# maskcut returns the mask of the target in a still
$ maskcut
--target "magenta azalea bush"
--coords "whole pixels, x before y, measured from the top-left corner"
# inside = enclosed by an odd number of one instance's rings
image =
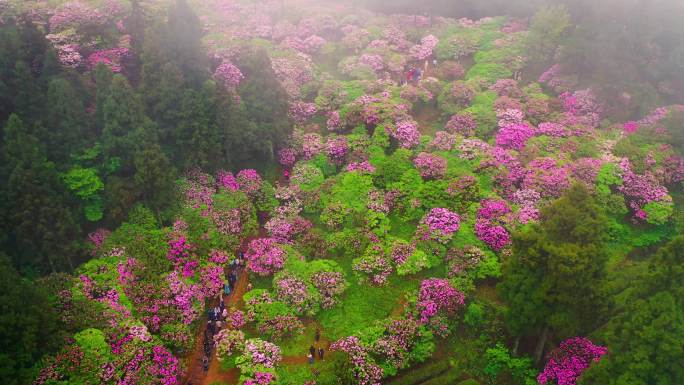
[[[446,174],[447,162],[443,157],[429,153],[421,152],[414,160],[414,164],[419,171],[421,176],[425,179],[437,179],[441,178]]]
[[[259,238],[251,241],[245,254],[247,262],[247,267],[250,271],[262,276],[267,276],[273,274],[282,269],[286,256],[285,252],[273,238]]]
[[[538,375],[537,380],[539,384],[543,385],[547,384],[568,385],[576,385],[579,378],[592,362],[597,362],[608,352],[607,348],[595,345],[589,340],[583,337],[574,337],[562,342],[558,348],[549,354],[549,358],[542,372]]]
[[[448,243],[451,239],[454,233],[457,232],[460,226],[460,217],[459,215],[444,208],[434,208],[421,219],[418,233],[420,233],[420,238],[424,240],[432,239],[442,243]]]
[[[440,313],[451,314],[455,313],[458,309],[464,305],[465,295],[450,285],[449,281],[445,279],[431,278],[422,281],[420,287],[416,305],[416,309],[419,315],[419,319],[422,323],[426,323],[433,317]]]

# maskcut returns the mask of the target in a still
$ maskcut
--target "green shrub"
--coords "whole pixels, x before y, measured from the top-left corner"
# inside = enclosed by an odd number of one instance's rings
[[[446,360],[442,360],[414,368],[411,368],[405,371],[397,378],[388,380],[386,385],[411,385],[420,384],[427,380],[438,376],[450,369],[450,363]]]

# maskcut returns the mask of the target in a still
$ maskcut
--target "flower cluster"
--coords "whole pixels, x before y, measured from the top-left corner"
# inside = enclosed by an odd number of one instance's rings
[[[568,136],[568,132],[566,130],[564,126],[558,123],[550,122],[543,122],[538,125],[537,132],[538,135],[545,135],[553,137],[564,137]]]
[[[226,87],[232,89],[237,87],[240,83],[244,76],[240,69],[230,62],[229,61],[225,61],[217,67],[213,75],[214,79]]]
[[[310,310],[314,302],[310,294],[305,282],[300,279],[293,277],[279,278],[275,283],[275,287],[277,299],[287,304],[298,313],[301,314],[305,313]]]
[[[424,60],[431,56],[435,47],[436,47],[439,41],[434,35],[427,35],[421,39],[421,43],[410,48],[410,54],[414,59],[419,60]]]
[[[328,130],[329,131],[333,132],[342,129],[342,124],[340,115],[339,111],[333,111],[328,114],[328,118],[326,122],[326,126]]]
[[[305,159],[310,159],[316,155],[322,152],[325,148],[325,144],[324,144],[320,135],[316,133],[308,133],[302,136],[302,152]]]
[[[413,162],[416,167],[419,171],[421,176],[425,179],[437,179],[441,178],[446,174],[447,162],[443,157],[429,153],[422,152],[417,155]]]
[[[217,173],[216,182],[218,189],[223,188],[228,189],[232,191],[236,191],[240,188],[236,178],[231,172],[223,170],[219,170]]]
[[[419,228],[420,238],[424,240],[434,239],[442,243],[448,243],[451,239],[453,235],[460,228],[460,219],[459,215],[444,208],[434,208],[421,219]]]
[[[542,385],[552,382],[558,385],[575,385],[583,372],[587,369],[592,362],[598,362],[607,352],[607,348],[595,345],[589,340],[583,337],[573,337],[573,338],[563,341],[558,348],[551,353],[549,360],[546,364],[543,371],[537,376],[537,381]]]
[[[651,223],[662,221],[655,218],[649,218],[648,212],[644,209],[660,206],[668,208],[672,206],[672,199],[668,192],[667,188],[659,184],[657,178],[650,172],[640,175],[633,172],[628,159],[624,158],[620,162],[619,166],[622,172],[622,185],[617,188],[627,197],[629,207],[634,211],[637,218],[641,220],[645,220]]]
[[[324,271],[313,274],[311,277],[311,282],[321,295],[321,308],[326,309],[333,307],[338,301],[340,296],[346,289],[348,285],[342,273],[338,272],[333,272]]]
[[[214,341],[214,345],[216,349],[217,357],[221,361],[243,350],[245,341],[245,336],[242,331],[225,328],[221,330],[213,337]]]
[[[450,151],[455,146],[456,142],[456,137],[453,135],[445,131],[436,131],[434,138],[430,144],[430,147],[440,151]]]
[[[327,154],[331,161],[336,164],[343,164],[346,156],[349,150],[349,147],[346,136],[338,136],[336,137],[332,137],[328,139],[326,144],[327,148]]]
[[[404,120],[396,123],[395,129],[390,129],[390,135],[396,139],[401,147],[406,148],[413,148],[419,144],[420,134],[418,130],[417,123],[412,120]]]
[[[259,238],[251,241],[245,256],[247,263],[247,268],[258,275],[265,276],[272,274],[282,269],[286,255],[284,251],[280,248],[275,240],[271,238]]]
[[[278,151],[279,161],[280,164],[285,167],[291,168],[295,164],[296,160],[296,152],[294,149],[290,148],[283,148]]]
[[[475,226],[475,230],[476,236],[494,250],[498,251],[510,242],[510,236],[508,232],[503,226],[503,218],[511,211],[505,201],[499,200],[486,200],[481,202],[481,207],[477,213],[477,218]]]
[[[354,336],[350,336],[341,339],[331,344],[330,349],[343,351],[349,355],[351,363],[353,366],[354,373],[359,385],[379,385],[383,375],[383,370],[374,362],[366,348],[362,346],[360,340]]]
[[[519,150],[523,149],[528,139],[535,135],[535,128],[525,123],[520,123],[518,124],[512,124],[501,127],[496,137],[496,144],[503,148]]]
[[[250,364],[263,366],[267,368],[274,368],[281,359],[280,347],[272,343],[258,339],[249,339],[245,341],[243,355],[247,357]]]
[[[449,281],[445,279],[433,278],[422,280],[416,305],[419,316],[420,322],[425,323],[440,312],[444,312],[448,314],[452,314],[464,305],[465,295],[450,285]]]
[[[570,169],[568,166],[558,166],[556,159],[543,157],[535,159],[529,163],[525,172],[522,185],[524,189],[533,189],[539,192],[544,197],[559,197],[566,189],[570,187],[570,183],[569,179]]]
[[[362,257],[354,259],[352,268],[356,272],[370,276],[369,279],[370,284],[379,286],[385,284],[392,270],[392,267],[390,262],[384,254],[384,252],[379,245],[370,245]]]
[[[302,124],[316,114],[317,110],[315,103],[310,103],[299,101],[297,101],[292,103],[289,110],[289,114],[292,119],[296,122]]]
[[[373,71],[378,72],[384,69],[385,65],[381,56],[376,54],[364,54],[359,57],[358,62],[363,65],[370,67]]]
[[[269,336],[269,339],[279,340],[286,336],[295,336],[303,333],[304,327],[302,321],[294,315],[290,314],[285,315],[267,316],[266,318],[259,320],[258,330],[260,334]]]
[[[485,258],[484,252],[478,248],[473,246],[468,245],[462,248],[450,249],[445,256],[445,260],[447,267],[447,274],[448,278],[453,278],[464,274],[466,271],[475,267]]]
[[[367,173],[371,174],[375,172],[375,167],[374,167],[366,160],[365,160],[361,162],[353,162],[348,164],[346,169],[351,172],[352,171],[357,171],[363,173]]]
[[[262,183],[262,179],[256,170],[252,169],[244,169],[239,171],[236,178],[239,186],[242,191],[251,196],[255,194],[260,190]]]
[[[117,73],[122,72],[122,60],[129,55],[129,48],[114,48],[112,49],[100,50],[93,53],[88,57],[87,62],[88,69],[93,69],[97,64],[101,63],[110,68],[112,72]]]

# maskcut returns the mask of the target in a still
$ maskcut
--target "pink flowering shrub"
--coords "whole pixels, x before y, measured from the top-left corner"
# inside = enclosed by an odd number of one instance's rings
[[[256,194],[260,189],[262,184],[262,179],[256,170],[252,169],[244,169],[239,171],[236,178],[240,189],[248,195],[252,196]]]
[[[660,185],[656,177],[650,172],[641,175],[633,172],[628,159],[624,158],[620,162],[619,166],[622,173],[622,185],[617,188],[624,194],[630,208],[634,211],[636,218],[643,221],[654,224],[661,224],[667,221],[672,212],[672,197],[669,195],[666,187]]]
[[[310,103],[299,101],[295,101],[297,102],[292,103],[290,107],[289,114],[295,122],[299,123],[303,123],[315,115],[317,111],[316,105],[314,103]]]
[[[112,233],[108,230],[103,228],[99,228],[94,231],[88,234],[88,240],[92,243],[93,247],[93,255],[97,253],[102,246],[104,242],[109,236]]]
[[[236,358],[236,363],[243,373],[249,376],[255,373],[255,369],[260,367],[273,368],[280,362],[282,358],[279,347],[272,343],[259,339],[247,339],[244,343],[244,348],[241,356]]]
[[[447,279],[431,278],[422,281],[420,287],[416,305],[416,309],[418,313],[420,322],[425,323],[441,312],[451,315],[464,305],[465,296],[451,285]]]
[[[357,380],[359,385],[379,385],[383,375],[383,370],[374,361],[366,348],[361,345],[361,341],[356,336],[350,336],[338,340],[330,345],[330,350],[336,350],[346,352],[350,357],[350,361],[352,365],[354,376]]]
[[[512,108],[497,110],[498,126],[502,128],[505,127],[515,125],[519,125],[523,124],[524,114],[520,109]]]
[[[472,114],[465,112],[463,113],[458,113],[451,116],[451,117],[445,126],[445,129],[449,132],[455,134],[459,134],[464,136],[469,137],[474,135],[477,128],[477,124]]]
[[[247,267],[250,271],[262,276],[268,276],[282,269],[286,255],[285,251],[278,245],[274,239],[270,238],[259,238],[251,241],[245,256],[247,263]]]
[[[332,111],[328,114],[328,118],[326,122],[326,126],[328,130],[329,131],[333,132],[341,130],[343,128],[339,111]]]
[[[432,239],[442,243],[448,243],[451,239],[453,235],[460,228],[460,219],[459,215],[444,208],[434,208],[421,219],[417,233],[421,239],[426,240]]]
[[[328,309],[334,306],[339,302],[339,298],[347,288],[348,284],[344,278],[343,274],[339,272],[331,272],[323,271],[313,274],[311,277],[311,284],[319,291],[321,298],[321,307],[324,309]]]
[[[606,347],[594,345],[591,341],[583,337],[573,337],[573,338],[563,341],[558,348],[551,353],[542,373],[539,374],[537,378],[538,383],[542,385],[548,384],[567,385],[575,385],[582,374],[589,366],[593,362],[598,362],[608,351]]]
[[[346,156],[349,151],[349,145],[345,136],[338,136],[329,138],[326,144],[327,148],[327,154],[331,161],[336,164],[343,164]]]
[[[374,167],[366,160],[365,160],[361,162],[353,162],[348,164],[346,169],[350,172],[352,171],[356,171],[362,173],[367,173],[371,174],[375,172],[375,167]]]
[[[494,84],[489,87],[489,89],[496,92],[498,96],[504,96],[512,98],[520,98],[524,95],[521,89],[520,89],[516,80],[512,79],[498,79]]]
[[[279,162],[282,166],[290,168],[295,165],[296,159],[296,152],[294,149],[290,148],[279,149],[278,154],[279,158]]]
[[[237,88],[244,76],[240,70],[235,65],[228,61],[225,61],[217,67],[213,75],[214,79],[221,84],[227,88],[232,89]]]
[[[437,131],[431,143],[430,142],[430,147],[440,151],[450,151],[455,146],[456,142],[456,137],[453,135],[445,131]]]
[[[567,137],[569,133],[566,130],[564,126],[558,123],[550,122],[543,122],[538,125],[537,132],[538,135],[545,135],[553,137]]]
[[[359,275],[362,282],[366,280],[372,285],[380,286],[387,283],[387,279],[392,271],[392,267],[382,247],[376,244],[370,244],[361,258],[354,258],[352,268]]]
[[[283,302],[292,308],[296,313],[301,314],[310,313],[313,309],[315,302],[310,293],[305,282],[303,280],[293,277],[281,277],[274,282],[276,297],[279,301]]]
[[[417,123],[412,120],[404,120],[396,123],[395,127],[392,129],[391,127],[389,134],[398,141],[400,146],[404,148],[411,148],[415,147],[419,144],[420,134],[417,127]]]
[[[447,165],[447,161],[440,156],[428,153],[422,152],[417,155],[413,162],[415,166],[419,171],[421,176],[425,179],[438,179],[443,177],[446,173]]]
[[[373,71],[378,72],[384,69],[385,65],[381,56],[376,54],[364,54],[359,57],[358,62],[363,65],[370,67]]]
[[[414,60],[424,60],[431,56],[435,47],[436,47],[439,41],[434,35],[427,35],[421,39],[421,43],[410,48],[410,54]]]
[[[216,184],[219,189],[222,188],[227,189],[231,191],[237,191],[239,188],[239,184],[233,173],[228,171],[222,170],[218,170],[216,178]]]
[[[544,197],[551,197],[558,198],[564,191],[570,187],[570,179],[569,181],[570,169],[567,165],[559,166],[556,160],[552,158],[536,158],[528,164],[523,178],[522,187],[526,189],[533,189],[539,192]]]
[[[302,153],[305,159],[311,159],[316,155],[322,152],[325,148],[325,144],[324,144],[320,135],[316,133],[306,133],[302,138]]]
[[[244,349],[245,337],[244,333],[242,331],[225,328],[221,330],[213,337],[217,358],[222,361],[230,357]]]
[[[507,230],[503,227],[505,216],[510,213],[510,209],[504,200],[485,200],[481,202],[481,207],[477,213],[477,218],[475,226],[475,230],[476,236],[494,250],[498,251],[510,243],[510,236]]]
[[[97,64],[101,63],[110,68],[112,72],[117,73],[122,72],[122,60],[126,58],[129,54],[129,48],[111,48],[113,49],[100,50],[93,53],[88,57],[87,62],[88,69],[93,70]]]
[[[514,124],[501,127],[496,136],[496,144],[504,148],[519,150],[523,149],[528,139],[535,135],[535,129],[526,123],[521,123],[519,124]]]

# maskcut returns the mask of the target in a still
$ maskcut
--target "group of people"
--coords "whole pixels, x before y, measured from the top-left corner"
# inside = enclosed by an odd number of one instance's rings
[[[420,81],[428,70],[428,65],[429,61],[426,59],[422,70],[419,66],[414,65],[416,64],[411,64],[408,69],[404,71],[403,76],[401,81],[402,85],[407,84],[416,83]],[[432,62],[433,66],[437,67],[437,61],[435,58]]]
[[[307,356],[309,364],[313,364],[317,355],[319,360],[323,360],[325,351],[320,343],[319,345],[320,337],[320,331],[321,330],[317,329],[314,338],[314,344],[310,346],[308,356]],[[317,348],[314,346],[316,345],[320,346]]]
[[[418,67],[414,66],[416,65],[411,65],[408,70],[408,71],[405,72],[405,76],[406,84],[414,83],[420,81],[423,75],[423,71]]]
[[[219,293],[219,300],[218,305],[208,310],[207,323],[203,338],[203,350],[204,354],[202,358],[202,367],[205,372],[208,372],[211,354],[214,347],[213,340],[214,335],[220,331],[225,325],[229,312],[225,303],[224,296],[228,296],[233,292],[238,280],[238,275],[244,264],[244,253],[240,250],[237,257],[231,261],[228,271],[225,276],[225,280],[223,293]]]

